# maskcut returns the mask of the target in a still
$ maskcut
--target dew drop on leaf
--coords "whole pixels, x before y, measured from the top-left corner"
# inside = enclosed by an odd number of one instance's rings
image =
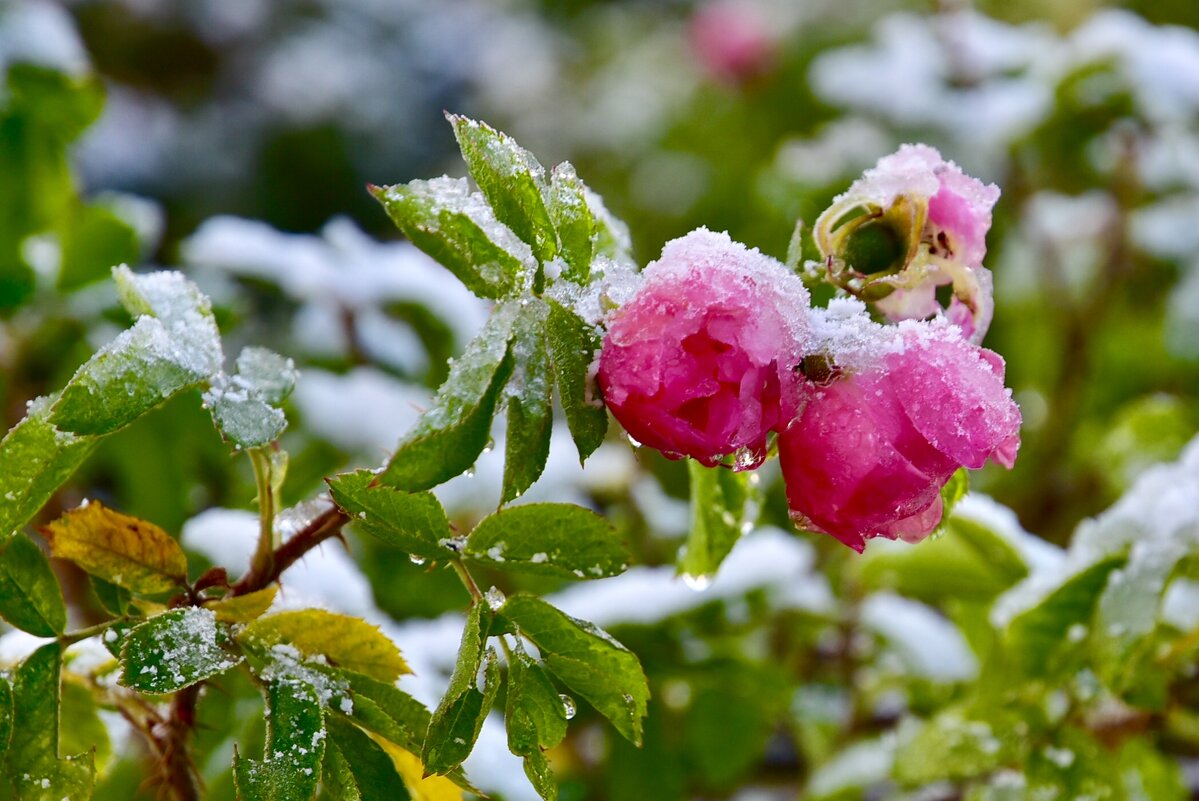
[[[564,694],[560,694],[560,698],[563,704],[565,716],[567,720],[572,720],[578,710],[573,699],[568,695]]]

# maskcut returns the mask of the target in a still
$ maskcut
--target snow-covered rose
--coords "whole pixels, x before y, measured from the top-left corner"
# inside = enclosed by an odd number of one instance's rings
[[[738,470],[757,466],[764,459],[768,433],[790,418],[797,406],[801,377],[795,371],[808,340],[808,294],[801,281],[777,261],[719,234],[701,228],[666,244],[660,259],[645,268],[642,285],[634,297],[609,318],[597,376],[607,405],[631,437],[676,459],[688,455],[711,467],[731,455]]]
[[[941,489],[959,467],[978,469],[989,459],[1011,468],[1019,445],[1020,412],[1004,385],[1004,363],[997,354],[966,341],[954,327],[943,322],[907,322],[893,328],[860,321],[842,341],[831,341],[831,361],[838,362],[837,346],[846,347],[841,366],[808,386],[809,397],[798,417],[779,436],[779,454],[791,513],[800,527],[826,532],[860,552],[872,536],[918,542],[934,530],[942,516]],[[864,343],[863,332],[875,339]]]

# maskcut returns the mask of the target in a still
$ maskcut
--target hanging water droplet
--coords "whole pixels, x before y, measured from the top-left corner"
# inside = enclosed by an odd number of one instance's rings
[[[463,474],[466,478],[472,478],[475,476],[476,470],[475,466],[472,466],[465,470]]]
[[[489,438],[481,453],[484,455],[488,454],[493,451],[495,446],[495,442],[494,438]]]
[[[711,583],[711,579],[707,576],[684,573],[682,577],[684,584],[690,589],[698,592],[706,589]]]
[[[493,585],[484,595],[485,600],[492,611],[497,611],[505,605],[506,597],[503,592]]]
[[[571,720],[575,716],[577,709],[574,700],[568,695],[564,694],[560,694],[560,698],[562,702],[566,719]]]
[[[412,564],[419,566],[426,564],[426,558],[422,556],[415,554],[410,554],[409,559]]]
[[[747,481],[749,485],[755,487],[759,485],[761,481],[760,475],[756,473],[750,473],[747,477]]]

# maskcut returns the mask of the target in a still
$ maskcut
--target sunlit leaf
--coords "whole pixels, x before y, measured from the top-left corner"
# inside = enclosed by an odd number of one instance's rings
[[[306,609],[278,613],[259,618],[245,627],[238,636],[238,640],[266,648],[282,643],[290,644],[306,657],[321,655],[331,664],[387,682],[393,682],[401,675],[410,671],[394,642],[374,626],[361,619],[320,609]]]
[[[204,602],[205,607],[211,610],[219,621],[230,623],[248,623],[260,617],[268,611],[278,592],[278,585],[271,585],[261,590],[238,596],[233,596]]]

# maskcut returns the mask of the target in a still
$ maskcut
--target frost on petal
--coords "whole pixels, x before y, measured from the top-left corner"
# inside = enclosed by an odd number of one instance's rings
[[[761,462],[768,432],[790,417],[798,402],[799,379],[794,369],[801,359],[809,336],[808,295],[800,280],[777,262],[722,235],[700,229],[667,244],[660,259],[647,267],[636,296],[610,316],[598,376],[608,406],[632,437],[671,456],[691,456],[711,465],[736,452],[748,455],[742,467]]]

